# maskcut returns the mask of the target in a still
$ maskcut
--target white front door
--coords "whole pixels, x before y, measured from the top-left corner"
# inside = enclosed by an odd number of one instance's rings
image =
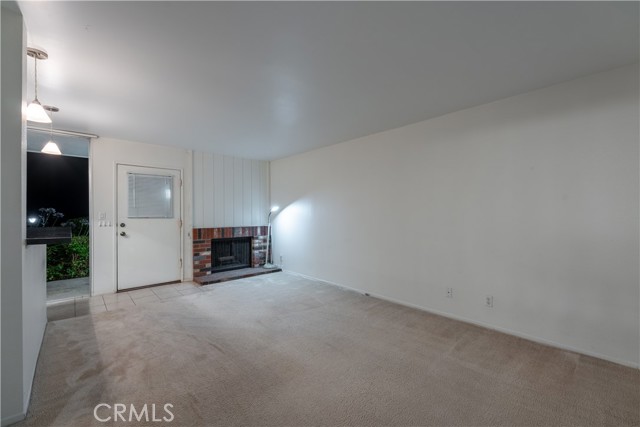
[[[182,263],[181,258],[181,173],[177,170],[124,165],[117,165],[117,221],[115,229],[117,234],[117,290],[134,288],[149,285],[177,281],[181,280]]]

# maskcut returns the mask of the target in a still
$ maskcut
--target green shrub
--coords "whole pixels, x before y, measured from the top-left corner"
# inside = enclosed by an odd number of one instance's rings
[[[47,245],[47,281],[61,280],[85,277],[89,276],[89,236],[84,235],[73,236],[70,243]]]

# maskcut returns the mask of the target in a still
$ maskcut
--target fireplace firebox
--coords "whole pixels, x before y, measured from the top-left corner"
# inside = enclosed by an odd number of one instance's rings
[[[211,240],[211,273],[213,273],[250,267],[251,267],[252,256],[251,249],[251,237],[238,237],[234,238],[224,238]]]

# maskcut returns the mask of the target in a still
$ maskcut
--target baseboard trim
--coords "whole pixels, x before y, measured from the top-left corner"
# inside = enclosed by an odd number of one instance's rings
[[[409,307],[430,313],[482,327],[488,329],[511,335],[544,345],[600,359],[635,369],[640,369],[640,364],[611,357],[594,352],[577,348],[542,338],[495,325],[474,320],[466,317],[421,306],[393,298],[363,290],[347,286],[311,276],[288,270],[282,270],[286,273],[321,282],[334,286],[359,293],[397,304]]]

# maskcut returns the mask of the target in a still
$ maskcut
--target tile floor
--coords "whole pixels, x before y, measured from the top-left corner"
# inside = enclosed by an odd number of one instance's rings
[[[84,277],[82,278],[70,279],[47,282],[47,301],[68,300],[77,297],[88,297],[90,294],[90,277]]]
[[[91,297],[85,296],[76,297],[62,301],[52,301],[47,304],[47,315],[49,321],[53,321],[120,309],[134,308],[140,305],[152,303],[159,303],[183,296],[206,291],[215,288],[212,286],[204,286],[191,282],[185,282],[181,283],[165,285],[112,294],[95,296]]]

